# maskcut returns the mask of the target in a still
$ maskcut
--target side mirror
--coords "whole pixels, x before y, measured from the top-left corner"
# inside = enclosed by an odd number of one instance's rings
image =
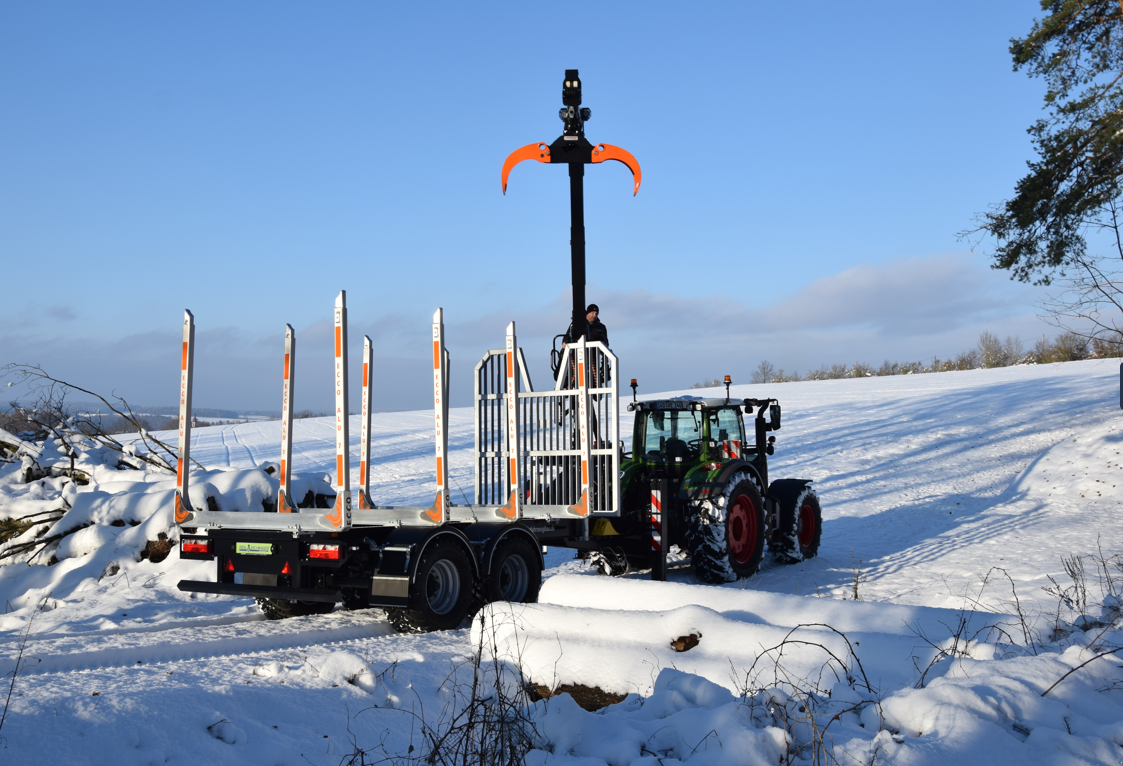
[[[781,408],[779,404],[773,404],[769,406],[770,422],[770,430],[779,430],[781,426]]]

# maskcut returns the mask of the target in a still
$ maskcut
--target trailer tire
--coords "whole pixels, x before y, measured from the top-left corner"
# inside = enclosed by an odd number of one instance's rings
[[[769,547],[772,557],[780,563],[791,564],[812,558],[816,555],[820,545],[822,530],[822,515],[820,503],[814,490],[807,486],[786,488],[775,493],[780,506],[779,511],[779,526],[773,533]]]
[[[369,603],[368,593],[366,589],[345,588],[341,590],[343,599],[342,603],[345,610],[352,611],[370,608]]]
[[[302,601],[282,599],[267,599],[259,598],[255,600],[267,620],[277,620],[295,617],[330,613],[334,608],[336,603],[330,602],[308,601]]]
[[[473,592],[475,587],[471,563],[465,550],[451,539],[438,539],[426,548],[418,564],[410,591],[408,608],[387,608],[388,620],[401,633],[418,633],[457,628],[474,606]]]
[[[504,543],[494,555],[489,576],[482,585],[486,602],[506,601],[516,603],[533,603],[537,601],[541,583],[541,569],[537,553],[531,543],[523,537],[517,537]]]
[[[696,576],[706,583],[727,583],[755,574],[763,556],[765,533],[765,514],[759,490],[751,475],[745,472],[738,472],[731,476],[721,496],[713,500],[704,501],[695,507],[688,520],[688,534],[693,565]]]

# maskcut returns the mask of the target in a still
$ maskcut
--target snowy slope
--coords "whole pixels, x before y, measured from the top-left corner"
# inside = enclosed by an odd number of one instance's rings
[[[1038,481],[1037,469],[1088,457],[1083,454],[1048,456],[1050,448],[1103,450],[1120,428],[1118,364],[1109,360],[921,375],[732,387],[734,398],[772,396],[781,400],[785,413],[770,471],[773,478],[788,476],[814,479],[824,507],[824,542],[819,558],[794,567],[770,568],[768,561],[755,587],[795,594],[815,593],[841,598],[853,585],[855,563],[860,561],[864,579],[859,593],[865,599],[957,607],[990,566],[1002,566],[1032,590],[1056,567],[1060,555],[1091,551],[1098,530],[1110,531],[1119,500],[1103,485],[1084,498],[1076,485],[1065,484],[1053,494]],[[432,418],[429,412],[380,414],[374,418],[372,492],[379,504],[428,504],[432,495]],[[205,465],[246,468],[279,458],[278,424],[264,423],[197,430],[192,454]],[[328,473],[334,469],[333,425],[329,418],[295,424],[294,467],[302,474]],[[472,411],[464,407],[450,411],[450,471],[455,503],[467,503],[472,493]],[[620,430],[630,448],[631,416],[623,411]],[[1102,482],[1111,472],[1110,451],[1104,452]],[[351,427],[353,456],[358,456],[357,420]],[[353,459],[353,481],[357,479],[357,459]]]
[[[599,715],[586,714],[560,696],[537,705],[533,714],[554,751],[539,762],[631,762],[655,753],[693,763],[775,762],[785,753],[808,754],[814,727],[837,713],[827,752],[869,763],[874,754],[894,763],[1117,762],[1123,757],[1123,677],[1110,658],[1096,660],[1042,699],[1044,688],[1092,655],[1086,645],[1119,646],[1121,637],[1108,628],[1051,635],[1059,601],[1042,590],[1050,575],[1063,583],[1062,555],[1120,552],[1123,457],[1117,362],[1093,361],[1060,365],[733,388],[733,396],[777,396],[785,408],[771,474],[815,479],[825,515],[821,555],[791,567],[767,563],[753,580],[720,588],[698,585],[686,568],[672,569],[670,584],[647,583],[645,572],[610,581],[593,575],[567,551],[552,551],[540,604],[492,611],[491,653],[501,656],[519,646],[522,670],[539,683],[584,683],[635,696]],[[103,468],[90,488],[13,484],[11,469],[0,469],[0,518],[24,514],[70,492],[69,522],[96,522],[68,538],[55,566],[0,566],[0,595],[11,608],[0,620],[6,670],[14,667],[24,631],[31,629],[1,737],[13,762],[34,762],[44,740],[63,762],[337,763],[360,748],[395,753],[419,741],[415,714],[424,709],[430,722],[451,698],[447,679],[474,651],[468,629],[421,637],[393,635],[379,610],[265,623],[249,600],[190,596],[174,589],[178,579],[206,577],[207,563],[137,560],[146,541],[171,532],[168,476]],[[373,429],[372,494],[380,504],[423,504],[433,494],[431,412],[376,414]],[[199,477],[215,495],[254,503],[276,486],[257,466],[280,457],[277,422],[198,429],[191,450],[211,472]],[[330,420],[296,422],[293,469],[308,481],[334,469],[334,431]],[[471,495],[472,412],[451,411],[450,460],[455,503]],[[824,668],[822,652],[809,644],[829,648],[844,661],[819,688],[833,693],[817,719],[778,673],[805,679]],[[953,640],[964,613],[976,642],[932,670],[916,690],[921,671]],[[805,648],[786,646],[783,664],[767,653],[799,625]],[[668,642],[691,631],[702,635],[697,648],[676,653]],[[1016,610],[1041,640],[1026,647]],[[1104,594],[1093,587],[1088,613],[1113,618],[1099,610]],[[707,734],[712,728],[725,743],[742,742],[738,757]]]

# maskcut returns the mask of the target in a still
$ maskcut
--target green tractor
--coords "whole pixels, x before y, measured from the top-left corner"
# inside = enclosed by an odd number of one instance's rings
[[[817,555],[823,523],[819,501],[809,479],[769,479],[767,459],[774,451],[775,437],[768,433],[780,429],[781,409],[776,399],[708,399],[680,397],[672,399],[634,402],[627,407],[636,413],[631,454],[622,461],[622,518],[594,522],[591,541],[600,551],[614,551],[617,569],[623,560],[636,567],[651,566],[656,579],[665,579],[665,553],[673,544],[688,553],[698,579],[711,583],[724,583],[754,575],[762,560],[766,541],[771,555],[780,563],[794,563]],[[747,438],[743,414],[755,415],[752,439]]]

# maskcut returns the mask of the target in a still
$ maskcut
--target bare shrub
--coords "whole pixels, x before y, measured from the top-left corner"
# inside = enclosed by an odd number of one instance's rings
[[[421,704],[410,710],[401,710],[402,714],[410,718],[411,739],[407,754],[389,752],[384,741],[364,750],[352,736],[353,752],[341,760],[341,766],[363,766],[367,764],[388,763],[398,766],[472,766],[479,764],[510,766],[524,763],[526,755],[541,741],[532,718],[532,704],[530,684],[518,666],[498,659],[497,642],[494,627],[485,624],[490,614],[485,608],[475,618],[483,623],[484,632],[470,659],[450,675],[438,690],[446,700],[434,719],[430,718]],[[489,648],[492,659],[485,660],[485,647]]]
[[[981,367],[990,368],[1005,366],[1005,356],[1001,340],[995,335],[988,331],[984,331],[977,342],[978,358]]]
[[[1090,355],[1093,358],[1116,358],[1123,357],[1123,335],[1112,333],[1104,333],[1100,336],[1093,338],[1091,342],[1092,349]]]
[[[1007,335],[1003,343],[1003,352],[1006,366],[1010,366],[1025,363],[1026,357],[1023,344],[1020,337]]]
[[[980,363],[978,353],[975,349],[971,349],[957,354],[955,361],[955,370],[972,370],[978,368]]]
[[[887,359],[878,370],[876,374],[879,376],[890,376],[900,374],[898,373],[899,365],[896,363],[892,363]]]
[[[788,750],[786,762],[807,762],[817,764],[838,764],[829,728],[848,713],[859,715],[868,707],[875,708],[879,722],[884,720],[881,708],[881,691],[872,685],[850,640],[845,634],[826,624],[800,624],[793,628],[780,643],[761,652],[747,671],[739,672],[731,666],[730,678],[756,726],[776,726],[787,734]],[[822,652],[823,664],[814,675],[797,676],[784,666],[783,658],[793,650],[809,650]],[[805,637],[810,629],[820,635],[825,632],[838,637],[847,648],[840,656],[824,643]],[[831,696],[832,687],[841,680],[854,690],[859,701],[834,700]]]
[[[766,384],[774,381],[776,370],[775,366],[770,362],[766,360],[762,360],[752,372],[751,381],[754,384]]]
[[[1088,338],[1072,332],[1064,332],[1053,341],[1050,362],[1080,361],[1088,357]]]
[[[719,387],[723,385],[722,381],[716,378],[711,379],[704,379],[691,385],[689,389],[699,389]]]
[[[40,441],[47,438],[59,439],[68,453],[73,455],[81,438],[86,437],[97,443],[120,452],[122,461],[128,463],[142,463],[173,472],[177,458],[177,449],[148,433],[148,421],[133,413],[126,400],[119,396],[111,395],[111,399],[76,385],[52,377],[39,366],[13,363],[0,368],[0,379],[10,376],[27,386],[37,397],[31,406],[17,408],[24,427],[31,440]],[[101,413],[89,413],[78,411],[66,405],[66,396],[72,390],[93,397],[103,403],[117,419],[108,424],[104,423]],[[137,433],[144,450],[129,448],[114,436],[122,433]]]

